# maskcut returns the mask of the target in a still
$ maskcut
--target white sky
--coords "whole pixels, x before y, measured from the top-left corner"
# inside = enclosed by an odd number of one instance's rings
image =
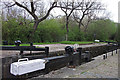
[[[108,10],[111,14],[111,18],[109,18],[115,22],[118,22],[118,3],[120,0],[102,0],[102,1],[107,7],[107,12]]]
[[[114,22],[118,22],[118,3],[120,0],[101,0],[101,4],[102,2],[107,8],[106,7],[107,12],[111,13],[110,14],[110,19],[114,21]],[[52,13],[57,16],[58,14],[61,15],[59,14],[60,12],[62,16],[63,15],[65,14],[63,12],[62,14],[60,10],[62,9],[55,9],[50,13]]]
[[[101,0],[101,2],[107,6],[107,11],[111,13],[110,16],[111,14],[110,19],[113,20],[114,22],[118,22],[118,3],[120,0]],[[51,13],[54,13],[54,15],[59,15],[57,14],[61,15],[60,14],[64,15],[63,11],[61,14],[61,9],[57,9],[56,11],[54,10],[53,9]],[[3,1],[5,1],[3,0],[1,0]],[[8,0],[5,0],[6,1]],[[46,1],[47,0],[45,0],[45,1]]]

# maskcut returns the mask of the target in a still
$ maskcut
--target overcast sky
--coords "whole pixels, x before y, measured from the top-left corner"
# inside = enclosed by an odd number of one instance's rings
[[[102,0],[102,1],[106,6],[107,4],[107,11],[111,12],[111,18],[109,18],[116,22],[118,22],[118,3],[120,0]],[[119,15],[120,15],[120,14],[119,13]]]
[[[103,4],[107,6],[107,11],[110,12],[111,14],[110,14],[111,15],[110,18],[111,20],[113,20],[114,22],[118,22],[118,3],[120,0],[101,0],[101,1]],[[64,15],[64,13],[60,13],[60,9],[57,9],[56,11],[54,10],[52,12],[55,15],[61,14]],[[7,0],[5,0],[6,2]],[[1,0],[4,1],[4,0]],[[11,0],[10,0],[11,1]],[[22,1],[22,0],[21,1]],[[46,1],[46,0],[45,0]],[[57,12],[56,12],[57,11]]]
[[[120,0],[101,0],[101,4],[102,3],[108,8],[106,9],[109,13],[110,11],[110,19],[114,21],[114,22],[118,22],[118,3]],[[53,14],[57,16],[60,12],[60,9],[56,8],[58,9],[54,9],[52,12]],[[61,12],[61,15],[63,15],[65,14]]]

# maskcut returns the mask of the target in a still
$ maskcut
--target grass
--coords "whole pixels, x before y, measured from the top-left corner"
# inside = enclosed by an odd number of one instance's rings
[[[94,42],[92,41],[63,41],[59,43],[63,44],[89,44]]]
[[[42,43],[33,43],[33,45],[38,45],[49,44],[57,44],[61,42],[44,42]]]
[[[20,46],[30,46],[30,44],[20,44]],[[17,45],[0,45],[1,46],[13,46],[13,47]],[[37,47],[35,48],[45,48],[43,47],[35,46]]]
[[[51,42],[41,43],[34,43],[32,44],[37,45],[50,44],[86,44],[93,43],[93,41],[63,41],[59,42],[53,42],[49,43]]]
[[[20,44],[20,46],[30,46],[30,44]],[[0,45],[1,46],[17,46],[15,45]]]
[[[38,43],[33,43],[33,45],[37,45],[50,44],[86,44],[95,43],[92,41],[63,41],[59,42],[50,42]]]
[[[50,42],[38,43],[33,43],[33,45],[37,45],[50,44],[86,44],[95,43],[92,41],[63,41],[59,42]],[[30,44],[20,44],[20,46],[30,46]],[[0,45],[1,46],[16,46],[14,45]]]
[[[1,46],[16,46],[14,45],[0,45]]]
[[[105,41],[112,42],[117,42],[114,40],[107,40]]]
[[[83,74],[87,71],[83,71],[85,72],[81,72],[81,74]]]

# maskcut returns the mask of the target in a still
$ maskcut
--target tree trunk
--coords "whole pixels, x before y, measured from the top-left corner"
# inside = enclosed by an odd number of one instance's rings
[[[34,30],[33,32],[35,32],[39,23],[39,21],[35,21],[33,26]]]
[[[67,42],[68,41],[68,37],[69,29],[68,27],[69,21],[68,22],[69,18],[67,17],[66,18],[66,32],[67,30],[65,38]]]
[[[80,29],[81,27],[81,22],[79,22],[79,32],[82,30]]]
[[[83,11],[83,15],[79,22],[79,33],[81,31],[80,28],[82,24],[82,22],[84,18],[85,15]]]
[[[68,40],[68,36],[67,32],[65,36],[66,40],[67,42]]]
[[[34,34],[36,30],[39,23],[38,21],[35,21],[33,27],[34,30],[32,32],[30,37],[30,41],[32,41],[33,37]]]

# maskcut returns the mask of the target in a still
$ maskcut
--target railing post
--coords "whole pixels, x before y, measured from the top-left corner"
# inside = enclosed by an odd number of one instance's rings
[[[30,43],[30,46],[33,46],[33,43]]]
[[[113,50],[111,55],[112,57],[113,55]]]
[[[47,58],[49,54],[49,47],[45,47],[45,52]]]
[[[20,50],[20,55],[24,54],[23,53],[23,50]]]
[[[77,48],[77,49],[79,53],[79,64],[80,66],[82,61],[81,60],[82,49],[81,47],[79,48]]]
[[[107,57],[107,52],[106,54],[106,59]]]
[[[116,49],[116,55],[117,53],[117,47]]]
[[[104,54],[103,57],[104,61],[106,58]]]
[[[23,50],[20,50],[20,52],[18,56],[20,57],[18,58],[22,58],[23,54]]]
[[[31,41],[30,46],[33,46],[33,43]],[[32,54],[31,47],[30,49],[30,54]]]

